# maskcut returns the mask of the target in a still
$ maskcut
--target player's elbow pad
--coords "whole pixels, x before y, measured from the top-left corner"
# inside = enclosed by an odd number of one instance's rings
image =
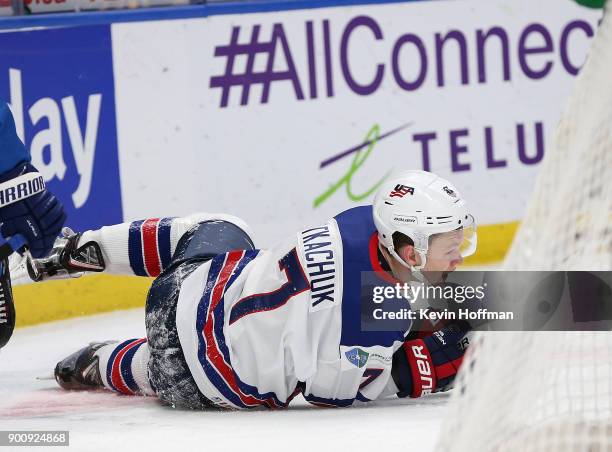
[[[461,364],[468,342],[466,335],[467,330],[460,325],[451,325],[422,339],[405,341],[401,348],[393,355],[392,376],[399,390],[398,396],[416,398],[431,393],[450,389]]]

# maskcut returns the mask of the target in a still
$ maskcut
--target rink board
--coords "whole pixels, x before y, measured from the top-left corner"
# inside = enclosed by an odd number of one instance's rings
[[[41,17],[0,22],[0,96],[10,100],[19,131],[49,186],[65,202],[71,226],[78,230],[146,217],[182,215],[198,211],[227,212],[244,218],[254,229],[258,246],[265,247],[305,226],[316,225],[344,209],[371,202],[374,191],[394,167],[431,170],[453,181],[470,203],[479,224],[479,251],[468,262],[479,265],[503,259],[530,197],[537,171],[601,13],[568,2],[515,0],[467,1],[363,2],[339,6],[332,3],[269,2]],[[134,299],[144,300],[148,280],[95,278],[16,290],[21,324],[136,305]],[[78,307],[81,293],[91,297]],[[42,305],[32,300],[59,300]]]

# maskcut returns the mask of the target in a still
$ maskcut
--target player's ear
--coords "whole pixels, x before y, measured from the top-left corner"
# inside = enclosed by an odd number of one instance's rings
[[[411,266],[420,265],[420,259],[418,255],[415,250],[414,246],[408,245],[403,245],[400,249],[396,251],[401,258],[407,263]]]

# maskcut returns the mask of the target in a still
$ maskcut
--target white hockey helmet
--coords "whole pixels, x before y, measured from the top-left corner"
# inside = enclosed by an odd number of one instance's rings
[[[458,248],[463,258],[475,253],[477,243],[476,226],[473,216],[469,213],[465,201],[454,186],[446,180],[432,173],[418,170],[407,170],[392,174],[379,190],[374,200],[373,209],[373,217],[379,236],[379,241],[385,246],[392,256],[405,266],[417,270],[425,266],[430,236],[459,229],[463,229],[463,241]],[[397,231],[409,237],[414,243],[415,250],[421,258],[421,265],[413,268],[400,258],[394,247],[393,235]]]

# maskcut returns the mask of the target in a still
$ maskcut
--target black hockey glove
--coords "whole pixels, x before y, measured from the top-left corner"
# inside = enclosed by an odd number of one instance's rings
[[[392,376],[399,390],[398,397],[404,397],[408,396],[415,398],[431,393],[450,389],[460,366],[469,341],[466,335],[469,330],[469,325],[464,322],[458,322],[433,333],[425,338],[405,341],[403,346],[393,355]]]

